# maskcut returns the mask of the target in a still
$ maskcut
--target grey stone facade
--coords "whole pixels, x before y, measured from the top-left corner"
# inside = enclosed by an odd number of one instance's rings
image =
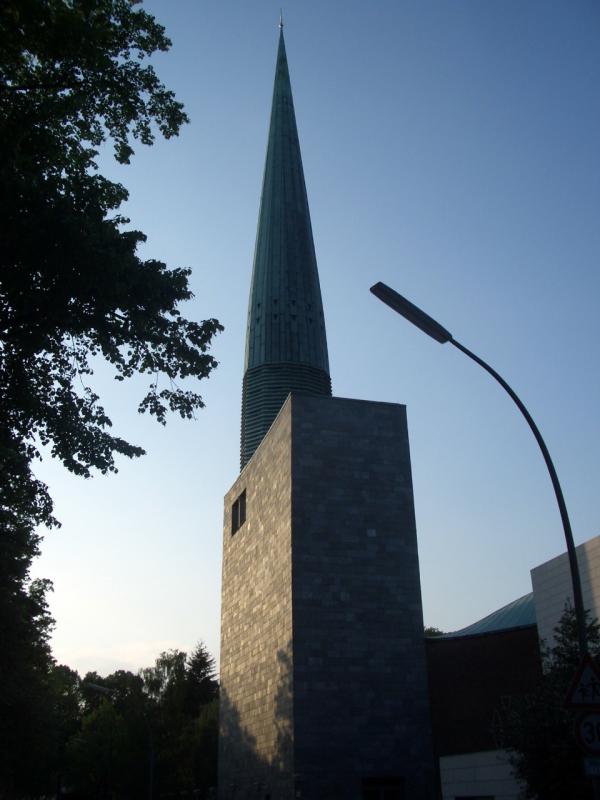
[[[288,664],[292,628],[291,589],[291,416],[282,412],[225,499],[221,627],[221,679],[219,769],[219,798],[262,798],[271,791],[271,797],[292,797],[291,753],[283,745],[282,738],[290,739],[291,706],[282,709],[282,696],[289,693],[285,683],[290,680]],[[246,490],[246,520],[233,536],[231,521],[233,502]],[[272,791],[274,781],[278,786],[277,792]]]
[[[405,408],[398,405],[302,395],[290,395],[270,430],[225,499],[223,568],[219,796],[222,800],[254,798],[284,800],[300,797],[310,800],[362,799],[364,779],[396,779],[403,787],[395,797],[417,800],[433,797],[433,769],[417,548]],[[231,506],[245,489],[247,518],[235,534],[231,534]]]

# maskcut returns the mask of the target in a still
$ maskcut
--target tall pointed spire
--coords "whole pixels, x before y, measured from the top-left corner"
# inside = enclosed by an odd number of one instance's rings
[[[248,314],[242,407],[241,466],[245,465],[268,430],[289,392],[293,390],[312,394],[331,395],[331,388],[324,318],[314,245],[291,89],[281,17],[280,31],[268,142],[257,233]]]

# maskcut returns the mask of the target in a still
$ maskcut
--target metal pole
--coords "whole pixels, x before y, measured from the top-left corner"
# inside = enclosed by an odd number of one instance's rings
[[[483,368],[500,384],[513,400],[526,420],[538,443],[549,473],[558,505],[563,526],[569,560],[577,625],[580,654],[582,658],[587,652],[587,642],[585,612],[583,602],[580,577],[575,547],[569,518],[564,498],[557,474],[548,450],[539,430],[524,404],[502,377],[489,365],[453,338],[447,340]]]
[[[578,565],[571,527],[564,499],[556,471],[544,441],[529,412],[516,394],[501,376],[484,361],[454,339],[451,333],[419,308],[382,282],[378,282],[369,289],[375,296],[425,333],[440,343],[449,342],[483,368],[500,384],[513,400],[525,418],[539,445],[551,478],[561,517],[569,560],[581,658],[587,654],[587,637],[586,624]]]

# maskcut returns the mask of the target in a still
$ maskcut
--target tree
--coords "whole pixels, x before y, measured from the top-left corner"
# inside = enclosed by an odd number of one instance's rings
[[[119,670],[105,677],[89,671],[81,683],[82,712],[81,729],[69,740],[66,767],[67,784],[75,790],[78,797],[110,796],[128,798],[146,798],[149,794],[153,764],[152,720],[155,703],[144,691],[141,677],[125,670]]]
[[[152,722],[156,756],[156,787],[163,794],[203,790],[215,784],[218,705],[217,701],[218,685],[215,676],[214,660],[204,645],[200,642],[189,657],[183,651],[175,650],[161,653],[154,666],[141,671],[146,691],[150,700],[156,704]]]
[[[129,221],[117,212],[128,191],[99,174],[96,158],[101,144],[111,141],[117,161],[126,165],[133,154],[133,142],[151,145],[157,133],[169,139],[188,121],[182,106],[160,80],[147,59],[171,46],[164,30],[151,15],[129,0],[3,0],[0,9],[0,338],[0,638],[0,669],[3,740],[11,744],[0,758],[0,793],[19,775],[28,777],[27,763],[37,731],[38,696],[42,698],[53,664],[48,644],[51,621],[45,605],[49,582],[29,584],[29,568],[40,547],[37,525],[56,526],[49,489],[34,475],[33,466],[45,447],[72,472],[83,477],[116,470],[115,455],[141,456],[144,449],[111,432],[111,421],[89,383],[96,358],[104,358],[120,381],[140,372],[150,376],[150,385],[138,408],[154,415],[164,425],[168,409],[189,418],[203,405],[201,395],[178,380],[207,377],[216,364],[208,349],[220,326],[214,318],[200,323],[182,317],[178,305],[191,297],[188,268],[171,269],[158,260],[142,260],[136,251],[145,234],[125,228]]]
[[[203,643],[199,642],[187,660],[186,667],[186,691],[185,706],[187,713],[196,716],[201,712],[203,708],[217,699],[218,695],[218,684],[214,659]]]
[[[142,669],[140,673],[147,694],[156,701],[163,705],[169,705],[181,708],[185,694],[186,664],[187,656],[185,652],[174,649],[161,653],[156,660],[154,666]]]
[[[128,192],[97,173],[97,147],[111,139],[117,161],[127,164],[133,153],[132,140],[151,145],[157,132],[169,139],[188,119],[171,91],[162,84],[146,59],[171,45],[163,29],[153,17],[128,0],[5,0],[0,13],[0,195],[3,212],[0,218],[0,462],[1,475],[0,522],[4,528],[55,523],[48,489],[31,473],[42,444],[71,471],[86,478],[94,470],[115,471],[115,455],[141,456],[143,449],[110,432],[111,422],[93,389],[84,384],[93,371],[93,358],[102,357],[113,367],[118,381],[140,372],[151,376],[150,387],[138,406],[164,423],[168,409],[190,418],[203,404],[200,394],[177,384],[179,379],[207,377],[217,363],[208,351],[213,336],[222,328],[215,319],[197,322],[182,318],[177,305],[191,297],[187,269],[170,269],[161,261],[140,259],[135,250],[146,238],[141,232],[123,229],[127,221],[116,212]]]
[[[50,687],[52,661],[49,643],[49,638],[53,623],[47,606],[46,595],[49,585],[49,581],[37,580],[26,585],[22,582],[28,579],[27,556],[12,553],[18,544],[10,537],[0,536],[0,673],[0,742],[0,796],[18,791],[37,793],[40,787],[40,771],[44,782],[44,770],[31,769],[31,752],[37,752],[40,764],[52,760],[49,753],[51,722],[49,708],[52,702]]]
[[[48,686],[49,692],[47,711],[50,719],[50,729],[46,737],[50,758],[47,763],[40,763],[41,769],[45,771],[43,783],[46,793],[54,792],[63,784],[67,766],[66,751],[68,740],[79,732],[81,721],[81,703],[80,678],[77,672],[65,665],[54,664],[50,670]]]
[[[214,675],[214,661],[203,644],[199,643],[189,658],[179,649],[161,653],[153,666],[142,670],[137,675],[125,670],[118,670],[104,677],[89,671],[81,681],[77,672],[62,665],[53,665],[36,698],[37,715],[34,734],[19,742],[33,748],[34,760],[29,750],[22,754],[11,748],[7,729],[8,756],[19,756],[13,782],[0,783],[0,797],[52,796],[62,787],[68,787],[70,795],[82,798],[114,797],[130,799],[188,794],[204,797],[209,787],[215,785],[218,732],[218,685]],[[29,759],[28,768],[24,770],[25,758]]]
[[[125,720],[108,699],[103,699],[95,710],[83,718],[81,731],[72,737],[68,745],[68,779],[69,785],[76,787],[77,795],[88,798],[122,796],[119,790],[123,774],[131,773],[138,764],[138,759],[131,759],[128,745]]]
[[[219,713],[219,702],[216,697],[210,703],[203,707],[195,724],[195,739],[194,778],[195,786],[201,790],[206,798],[209,787],[216,787],[217,781],[218,739]]]
[[[574,608],[567,604],[554,633],[554,645],[542,649],[543,670],[538,688],[527,697],[514,699],[509,709],[503,715],[498,732],[499,742],[509,750],[515,774],[525,785],[525,797],[546,800],[563,800],[568,797],[586,799],[592,797],[590,782],[583,775],[582,756],[574,737],[574,713],[565,707],[566,696],[580,659],[578,646],[577,625]],[[590,654],[596,659],[600,653],[600,628],[596,620],[586,625]]]

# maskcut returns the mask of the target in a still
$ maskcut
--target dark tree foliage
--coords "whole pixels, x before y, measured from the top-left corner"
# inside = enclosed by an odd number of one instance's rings
[[[148,63],[152,54],[170,48],[164,29],[136,3],[125,0],[2,0],[0,7],[0,643],[0,730],[3,746],[0,756],[0,794],[17,791],[15,780],[34,780],[30,762],[46,723],[38,718],[52,679],[53,663],[47,641],[52,623],[46,605],[47,582],[29,583],[29,568],[39,549],[38,525],[56,525],[48,488],[35,477],[32,467],[43,447],[79,476],[115,470],[115,455],[140,456],[144,450],[111,432],[111,422],[89,382],[95,360],[101,357],[112,366],[117,381],[145,372],[150,384],[138,407],[164,423],[169,409],[189,418],[203,405],[200,395],[178,381],[208,376],[216,363],[208,351],[212,338],[221,328],[217,320],[191,321],[180,315],[179,304],[191,297],[187,268],[171,269],[158,260],[142,260],[136,251],[145,234],[124,228],[128,221],[117,213],[128,192],[99,174],[96,159],[100,145],[111,141],[117,162],[128,163],[136,141],[150,146],[155,136],[174,137],[187,119],[182,107]]]
[[[160,704],[163,709],[176,714],[195,716],[202,707],[217,697],[218,689],[214,660],[202,642],[200,642],[189,657],[184,651],[174,650],[161,653],[155,662],[154,666],[143,669],[140,673],[146,691],[150,697]]]
[[[71,738],[68,743],[64,773],[67,785],[75,788],[77,797],[115,797],[132,798],[148,796],[148,781],[152,743],[150,732],[153,713],[153,703],[144,691],[141,677],[125,670],[119,670],[105,677],[101,677],[96,673],[87,673],[81,684],[82,710],[79,730]]]
[[[136,798],[188,795],[204,797],[208,788],[216,783],[217,732],[218,724],[218,685],[214,675],[214,661],[201,642],[189,659],[183,651],[174,650],[160,654],[153,666],[144,669],[137,675],[122,670],[102,678],[96,673],[88,673],[81,683],[82,713],[79,728],[69,740],[64,771],[68,784],[80,798],[111,796],[117,798]]]
[[[424,626],[424,635],[427,637],[434,637],[443,635],[444,631],[434,626]]]
[[[216,699],[218,692],[218,682],[216,678],[216,670],[214,660],[203,643],[200,641],[187,660],[186,667],[186,690],[185,707],[188,714],[197,715],[199,710]]]
[[[89,671],[81,681],[77,673],[64,665],[53,665],[47,672],[42,662],[43,678],[34,684],[35,716],[28,714],[12,730],[8,724],[2,727],[3,750],[0,754],[5,772],[0,787],[0,797],[10,799],[60,795],[68,789],[68,795],[83,800],[111,797],[117,800],[184,795],[203,798],[216,781],[218,726],[218,684],[214,675],[214,661],[201,642],[189,658],[181,650],[162,653],[153,665],[137,674],[122,669],[106,676]],[[26,683],[30,676],[24,675],[19,690],[24,698],[32,690]],[[17,735],[18,725],[27,726],[26,736]],[[18,741],[18,748],[11,747],[10,736]],[[8,754],[16,760],[10,765]]]
[[[162,653],[157,659],[154,666],[140,671],[146,691],[155,704],[153,725],[156,754],[156,786],[160,793],[166,794],[184,791],[204,790],[215,781],[217,724],[217,705],[218,685],[215,675],[214,661],[203,644],[199,643],[189,658],[184,652],[175,650]]]
[[[499,743],[510,751],[512,764],[516,775],[525,785],[525,797],[544,800],[563,800],[567,798],[592,799],[591,783],[583,774],[582,753],[575,742],[574,727],[576,713],[564,706],[567,694],[580,660],[575,612],[571,606],[566,606],[560,621],[554,630],[554,645],[542,651],[543,671],[538,688],[525,698],[514,699],[510,707],[502,716],[498,732]],[[600,654],[600,628],[596,620],[587,625],[588,642],[591,655],[597,659]]]
[[[143,371],[151,376],[150,387],[138,406],[163,422],[168,409],[190,418],[203,404],[199,394],[177,386],[177,379],[206,377],[216,364],[207,349],[220,326],[215,319],[197,323],[181,317],[177,304],[192,297],[188,283],[189,269],[169,269],[162,261],[141,261],[135,250],[145,235],[121,228],[126,221],[115,212],[128,194],[122,185],[110,182],[96,171],[97,148],[107,139],[112,140],[117,161],[127,164],[133,152],[131,141],[151,144],[157,131],[168,139],[188,120],[179,102],[162,83],[147,60],[154,52],[168,50],[170,42],[154,18],[128,0],[5,0],[0,11],[0,237],[0,466],[2,470],[1,520],[4,524],[53,523],[51,502],[45,486],[35,480],[30,469],[42,443],[75,474],[89,477],[91,469],[114,471],[114,453],[137,457],[144,451],[110,432],[111,423],[93,390],[84,384],[96,355],[113,365],[118,381]]]
[[[10,552],[15,539],[6,540],[2,535],[0,539],[0,568],[1,572],[0,599],[0,740],[0,796],[19,791],[35,793],[40,789],[40,772],[44,774],[47,764],[52,761],[50,728],[52,728],[51,655],[48,642],[53,622],[48,610],[46,596],[49,586],[49,581],[37,580],[25,585],[20,584],[20,576],[29,576],[23,555],[15,556]],[[32,763],[31,753],[38,753],[36,764]]]

